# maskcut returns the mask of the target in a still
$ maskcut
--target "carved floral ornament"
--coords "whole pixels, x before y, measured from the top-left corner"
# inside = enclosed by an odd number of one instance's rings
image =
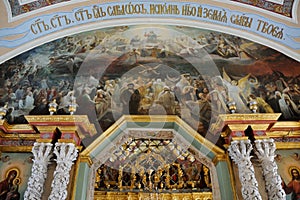
[[[242,195],[245,200],[249,200],[254,199],[260,200],[262,199],[258,189],[258,184],[256,179],[255,176],[254,168],[250,160],[252,156],[250,156],[250,154],[253,148],[250,142],[250,140],[240,140],[238,141],[232,141],[230,146],[229,147],[228,151],[230,156],[235,163],[236,163],[238,167],[239,177],[242,187]]]
[[[50,160],[54,153],[56,156],[55,160],[57,164],[54,174],[54,178],[52,184],[52,189],[49,198],[55,200],[60,199],[62,200],[67,198],[67,186],[69,182],[70,172],[74,160],[76,160],[78,151],[75,145],[71,143],[56,143],[53,150],[53,144],[50,143],[36,142],[33,147],[32,150],[34,156],[32,169],[32,173],[30,177],[28,182],[28,186],[23,199],[41,199],[43,194],[44,184],[47,177],[48,164],[50,163]]]

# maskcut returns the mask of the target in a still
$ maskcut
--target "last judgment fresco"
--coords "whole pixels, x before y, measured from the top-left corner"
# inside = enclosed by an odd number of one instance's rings
[[[89,31],[67,36],[39,46],[1,64],[0,68],[1,78],[0,105],[6,113],[5,117],[10,124],[27,123],[23,115],[50,115],[80,114],[88,115],[90,121],[95,123],[99,135],[124,114],[137,115],[177,115],[185,121],[202,135],[206,135],[210,125],[219,114],[230,113],[282,113],[279,120],[299,120],[300,91],[299,87],[300,63],[274,50],[243,38],[214,31],[180,26],[153,25],[149,26],[135,25],[133,26],[122,26]],[[86,138],[84,142],[89,143],[93,138]]]

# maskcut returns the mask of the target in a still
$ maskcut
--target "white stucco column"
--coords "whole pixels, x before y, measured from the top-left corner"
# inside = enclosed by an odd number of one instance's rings
[[[73,164],[73,161],[75,161],[77,157],[78,151],[73,143],[56,143],[55,146],[54,150],[54,154],[58,157],[56,159],[57,165],[54,174],[54,176],[51,187],[51,192],[49,198],[49,200],[65,200],[67,197],[67,188],[69,181],[70,175],[70,171]]]
[[[273,139],[265,139],[263,140],[255,140],[255,145],[256,149],[255,152],[261,164],[263,171],[268,198],[274,200],[284,200],[286,199],[286,195],[282,187],[282,181],[277,171],[278,167],[274,159],[275,158],[275,154],[276,146]]]
[[[238,167],[239,177],[241,183],[242,189],[242,195],[244,200],[261,200],[262,198],[259,192],[258,188],[258,184],[256,179],[255,176],[254,168],[250,159],[251,159],[250,153],[253,148],[250,142],[250,140],[235,140],[237,141],[232,141],[228,149],[229,154],[231,158],[235,163]]]
[[[41,199],[44,188],[45,179],[47,178],[47,167],[49,163],[49,161],[52,155],[52,146],[54,146],[50,143],[43,143],[35,142],[32,151],[34,157],[33,161],[32,172],[28,182],[28,185],[24,195],[24,199],[26,200],[37,199],[37,200]]]

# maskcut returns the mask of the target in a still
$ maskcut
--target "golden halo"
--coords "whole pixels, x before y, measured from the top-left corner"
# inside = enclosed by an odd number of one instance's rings
[[[17,180],[19,181],[16,181],[20,184],[21,183],[21,179],[19,178],[20,174],[20,170],[18,168],[14,167],[9,169],[8,169],[5,175],[5,178],[7,178],[9,173],[12,171],[16,171],[17,173],[14,181]]]
[[[15,178],[14,182],[13,180],[13,185],[20,185],[21,182],[21,178],[17,177],[18,178]]]
[[[292,177],[292,170],[294,170],[294,169],[298,171],[300,175],[300,171],[299,167],[295,166],[290,166],[288,170],[290,176]]]

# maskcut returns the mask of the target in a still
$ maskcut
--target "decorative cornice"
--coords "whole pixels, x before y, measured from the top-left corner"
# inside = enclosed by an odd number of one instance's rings
[[[234,141],[247,140],[248,140],[248,137],[244,136],[242,137],[235,137],[231,139]]]
[[[274,132],[277,131],[287,130],[296,131],[300,131],[300,122],[298,121],[279,121],[275,123],[274,124],[270,129],[270,131]]]
[[[61,139],[73,139],[76,145],[80,145],[82,139],[95,135],[97,132],[93,123],[92,125],[86,115],[47,115],[35,116],[29,115],[31,116],[24,116],[31,126],[34,126],[41,135],[41,136],[49,139],[53,137],[53,135],[57,128],[62,134]]]
[[[211,192],[202,192],[184,193],[149,193],[141,192],[137,193],[129,192],[109,192],[95,191],[94,199],[99,199],[212,199],[213,195]]]
[[[39,127],[44,126],[52,126],[50,125],[63,127],[70,126],[77,126],[81,128],[84,134],[87,134],[91,136],[97,133],[96,129],[94,125],[90,123],[88,117],[85,115],[40,115],[38,116],[25,116],[26,120],[28,121],[30,125],[39,126]]]
[[[277,150],[278,149],[300,149],[300,143],[299,141],[297,142],[275,142]]]
[[[225,154],[219,155],[221,154],[217,155],[216,155],[212,161],[214,164],[215,165],[219,164],[218,163],[218,162],[223,161],[227,161],[228,159],[227,155]]]
[[[84,162],[88,164],[89,166],[90,167],[91,167],[93,163],[92,159],[88,156],[86,156],[80,155],[79,161],[82,162]]]
[[[0,146],[0,152],[31,152],[32,150],[32,146]]]
[[[254,114],[225,114],[219,115],[215,123],[210,127],[209,132],[213,134],[218,134],[223,131],[223,135],[229,135],[228,131],[224,132],[226,131],[225,127],[229,127],[230,131],[243,131],[248,127],[246,126],[251,125],[252,129],[261,131],[262,130],[267,130],[271,124],[275,123],[278,119],[281,114],[279,113],[258,113]]]
[[[300,122],[296,121],[277,121],[281,113],[257,113],[255,114],[234,114],[220,115],[215,123],[211,127],[209,131],[214,134],[220,134],[225,139],[226,143],[230,143],[231,140],[243,140],[245,136],[245,130],[250,126],[253,131],[254,137],[258,139],[274,138],[276,142],[291,142],[300,140]]]
[[[4,136],[3,137],[8,133],[17,133],[32,134],[36,133],[34,129],[28,124],[16,124],[12,125],[8,124],[6,120],[0,120],[0,129],[3,131],[0,131],[0,136]]]

